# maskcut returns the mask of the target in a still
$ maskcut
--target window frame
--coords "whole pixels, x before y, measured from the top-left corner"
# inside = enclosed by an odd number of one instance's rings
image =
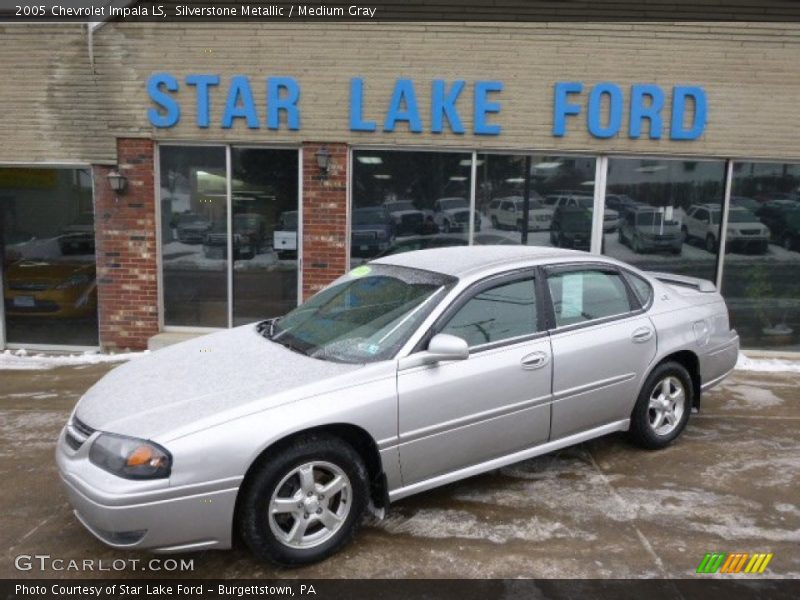
[[[426,350],[431,339],[443,329],[462,307],[480,293],[499,286],[529,279],[533,279],[536,308],[536,324],[537,332],[478,345],[469,348],[470,355],[541,338],[549,335],[545,311],[539,308],[544,306],[545,299],[541,283],[541,275],[537,266],[529,266],[487,276],[469,285],[456,296],[423,335],[408,355]]]
[[[540,269],[543,273],[542,281],[545,298],[545,310],[548,327],[548,333],[552,334],[568,332],[597,325],[604,324],[644,314],[647,309],[642,306],[630,283],[624,274],[625,270],[614,264],[601,262],[573,262],[541,266]],[[554,304],[548,282],[549,275],[583,271],[587,270],[602,271],[607,271],[618,275],[625,288],[631,310],[627,312],[598,318],[563,326],[557,326]]]

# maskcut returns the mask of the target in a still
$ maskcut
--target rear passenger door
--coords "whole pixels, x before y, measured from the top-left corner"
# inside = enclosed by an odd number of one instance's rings
[[[553,401],[551,435],[552,440],[629,418],[641,381],[656,353],[655,329],[621,272],[614,265],[590,264],[547,267],[545,291],[550,311],[550,331],[553,356]]]

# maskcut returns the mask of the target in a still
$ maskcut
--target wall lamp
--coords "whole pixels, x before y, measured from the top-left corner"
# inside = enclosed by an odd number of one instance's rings
[[[319,168],[321,172],[321,177],[326,178],[329,172],[331,155],[324,145],[315,153],[315,157]]]
[[[107,176],[110,186],[115,193],[118,194],[124,193],[127,186],[127,178],[120,173],[118,169],[112,169]]]

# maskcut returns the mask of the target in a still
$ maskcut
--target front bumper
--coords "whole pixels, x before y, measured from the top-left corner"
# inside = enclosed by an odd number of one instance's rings
[[[66,427],[60,435],[56,451],[56,459],[60,475],[76,517],[93,535],[106,544],[115,548],[148,549],[157,552],[176,552],[210,548],[225,549],[231,547],[234,509],[241,477],[171,488],[168,480],[133,481],[114,476],[93,465],[88,458],[89,448],[97,434],[93,435],[76,450],[72,450],[65,441]]]

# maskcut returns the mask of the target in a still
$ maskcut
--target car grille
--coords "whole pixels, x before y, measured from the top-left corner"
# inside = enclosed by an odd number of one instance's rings
[[[223,233],[216,234],[208,234],[206,237],[206,243],[209,245],[227,245],[227,234]]]
[[[604,221],[615,221],[619,218],[615,215],[611,214],[604,214]]]
[[[759,229],[743,229],[739,232],[744,235],[757,235],[761,232],[760,231]]]
[[[465,212],[454,213],[454,220],[459,223],[467,223],[469,220],[469,212],[465,211]]]
[[[16,313],[50,313],[59,311],[60,307],[58,303],[50,300],[46,300],[34,299],[34,306],[19,306],[14,304],[12,299],[7,299],[5,302],[6,311]]]
[[[48,289],[51,287],[51,283],[47,282],[34,282],[28,281],[16,282],[12,281],[8,283],[11,290],[34,291],[43,291]]]
[[[65,440],[68,446],[74,450],[78,450],[83,444],[95,431],[95,430],[75,417],[72,420],[67,426],[67,431],[65,436]]]

